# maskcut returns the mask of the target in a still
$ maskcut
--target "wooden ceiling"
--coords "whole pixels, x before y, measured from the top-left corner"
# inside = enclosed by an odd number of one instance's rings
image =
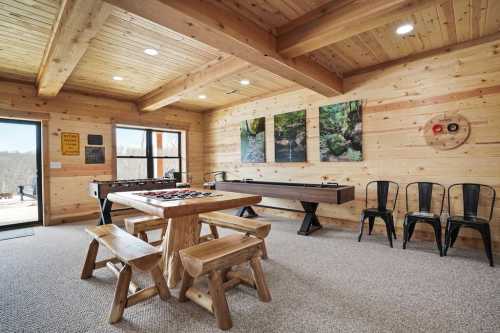
[[[456,0],[447,0],[403,18],[335,44],[323,48],[311,53],[312,57],[330,70],[342,73],[346,73],[410,55],[482,37],[500,31],[500,1]],[[405,23],[410,23],[414,24],[414,29],[409,35],[401,36],[394,33],[397,27]]]
[[[105,92],[114,96],[131,99],[137,99],[165,83],[183,74],[191,71],[217,58],[221,53],[215,49],[132,14],[116,8],[111,14],[100,31],[91,43],[84,57],[82,58],[67,82],[68,87],[89,92]],[[152,48],[159,51],[158,56],[147,55],[142,51],[148,48]],[[124,81],[113,81],[113,76],[122,76]]]
[[[5,78],[21,80],[31,82],[35,81],[45,49],[51,34],[51,30],[59,9],[59,2],[55,0],[40,0],[36,1],[28,0],[20,0],[16,1],[6,0],[0,0],[0,75]]]
[[[198,111],[217,108],[277,92],[306,87],[325,95],[341,93],[341,78],[359,70],[408,56],[494,34],[500,32],[500,1],[494,0],[269,0],[209,0],[202,2],[191,0],[144,0],[139,7],[130,0],[75,0],[0,0],[0,77],[36,83],[42,96],[54,96],[61,88],[135,101],[145,110],[152,110],[167,105]],[[75,16],[90,13],[110,11],[90,24]],[[415,29],[405,37],[395,34],[396,27],[404,23],[412,23]],[[147,47],[159,50],[158,56],[150,56],[143,52]],[[80,24],[85,32],[71,30],[68,26]],[[63,43],[81,38],[80,44],[67,46]],[[59,16],[62,6],[66,8],[67,18]],[[252,84],[244,86],[239,83],[246,78]],[[66,51],[73,56],[66,59],[60,54]],[[121,76],[123,81],[114,81],[112,76]],[[177,13],[167,20],[165,13]],[[198,95],[207,95],[206,99],[200,100]]]

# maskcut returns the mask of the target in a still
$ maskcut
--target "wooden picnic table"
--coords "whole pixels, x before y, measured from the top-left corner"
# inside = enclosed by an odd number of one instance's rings
[[[167,231],[162,243],[163,255],[162,268],[167,277],[167,283],[170,288],[174,288],[177,284],[181,277],[182,267],[179,251],[194,245],[198,243],[201,227],[198,218],[198,214],[215,211],[253,205],[261,202],[261,196],[257,195],[229,192],[208,190],[199,188],[191,188],[191,190],[203,192],[212,192],[214,196],[199,198],[193,198],[181,200],[165,201],[143,196],[141,194],[149,191],[139,191],[110,193],[107,197],[109,201],[131,207],[148,214],[164,218],[168,224]],[[161,190],[164,191],[175,191],[176,189]]]

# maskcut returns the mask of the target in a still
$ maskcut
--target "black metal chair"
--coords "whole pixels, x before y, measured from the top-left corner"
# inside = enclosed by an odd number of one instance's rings
[[[365,208],[361,213],[360,222],[360,231],[358,239],[360,243],[363,233],[364,222],[367,217],[369,220],[369,235],[371,235],[376,217],[382,218],[386,226],[387,235],[391,249],[393,246],[392,235],[396,240],[396,235],[393,214],[397,201],[399,190],[399,186],[397,183],[390,181],[371,181],[366,185]],[[373,208],[368,208],[368,195],[370,184],[376,184],[377,188],[377,207]],[[388,196],[390,192],[394,193],[393,204],[392,209],[387,209]]]
[[[479,231],[482,237],[489,264],[493,267],[493,259],[490,227],[489,223],[492,219],[496,196],[496,192],[494,188],[487,185],[468,183],[452,184],[448,189],[448,203],[449,215],[446,226],[444,255],[446,256],[449,248],[453,246],[458,236],[460,228],[470,228]],[[461,214],[459,215],[454,214],[455,206],[451,204],[452,198],[457,199],[461,195],[454,192],[461,187],[462,202],[462,206],[459,210]],[[489,212],[483,212],[478,215],[478,209],[489,209]],[[489,192],[489,198],[480,199],[483,194],[488,195]]]
[[[440,256],[443,256],[442,242],[441,219],[445,194],[445,187],[439,183],[425,182],[415,182],[407,184],[406,189],[406,212],[403,227],[403,249],[406,249],[407,243],[411,238],[414,232],[416,224],[419,222],[430,224],[434,230],[436,242],[439,250]],[[409,206],[408,192],[417,186],[418,200],[418,211],[410,211]],[[437,196],[440,197],[439,214],[436,214],[436,211],[433,206],[433,193],[435,194],[437,189],[443,193]]]

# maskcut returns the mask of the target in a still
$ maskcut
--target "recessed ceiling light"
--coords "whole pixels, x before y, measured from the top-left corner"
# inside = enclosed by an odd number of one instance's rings
[[[113,76],[112,79],[116,81],[122,81],[123,79],[123,77],[119,76]]]
[[[148,48],[144,50],[144,53],[152,56],[155,56],[159,54],[158,50],[152,48]]]
[[[207,98],[208,97],[204,94],[200,94],[198,97],[199,99],[203,99],[202,100]]]
[[[240,84],[245,86],[250,84],[250,80],[246,79],[242,79],[240,82]]]
[[[413,31],[414,27],[412,24],[404,24],[400,26],[399,26],[396,31],[397,34],[402,35],[406,34],[412,31]]]

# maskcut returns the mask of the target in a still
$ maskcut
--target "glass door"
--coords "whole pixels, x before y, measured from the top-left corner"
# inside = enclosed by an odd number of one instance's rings
[[[39,122],[4,119],[0,119],[0,229],[11,228],[41,223],[43,214],[42,205],[41,159],[41,127]]]

